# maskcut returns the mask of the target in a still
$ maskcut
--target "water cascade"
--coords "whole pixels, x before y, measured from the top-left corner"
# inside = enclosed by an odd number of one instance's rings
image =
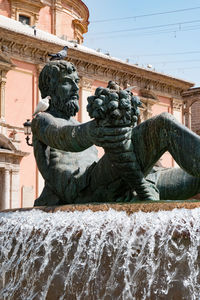
[[[163,211],[147,213],[139,212],[129,215],[124,212],[118,212],[114,210],[94,212],[90,210],[84,211],[47,213],[39,210],[0,213],[0,300],[11,300],[101,300],[122,299],[126,300],[181,299],[199,299],[200,291],[200,275],[199,271],[200,263],[200,208],[190,210],[184,209],[175,209],[171,211]]]

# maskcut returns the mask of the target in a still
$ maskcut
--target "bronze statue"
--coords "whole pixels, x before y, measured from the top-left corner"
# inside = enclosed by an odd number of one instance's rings
[[[112,94],[112,101],[121,101],[119,106],[115,103],[109,104],[109,114],[113,113],[112,121],[104,116],[102,108],[97,110],[102,117],[94,116],[91,106],[96,105],[101,107],[103,102],[94,100],[104,98],[106,92],[98,88],[94,96],[89,97],[88,111],[95,119],[83,124],[81,124],[72,117],[78,112],[79,106],[78,84],[79,79],[76,69],[72,63],[63,60],[48,62],[40,73],[39,84],[42,98],[50,97],[48,110],[38,114],[32,121],[32,125],[34,152],[38,167],[45,181],[45,186],[41,195],[35,202],[35,206],[42,205],[57,205],[73,203],[131,201],[140,200],[179,199],[188,199],[200,191],[200,137],[176,121],[172,115],[165,113],[152,118],[134,127],[138,113],[137,105],[133,103],[135,101],[130,92],[125,92],[120,89],[115,90],[107,88],[108,98]],[[153,167],[165,151],[169,151],[181,168],[168,169]],[[127,96],[131,102],[132,115],[129,119],[125,108],[128,103],[124,100]],[[97,151],[94,145],[104,147],[105,153],[102,158],[98,160]],[[121,116],[120,109],[124,104],[124,112]],[[119,111],[113,111],[119,108]]]

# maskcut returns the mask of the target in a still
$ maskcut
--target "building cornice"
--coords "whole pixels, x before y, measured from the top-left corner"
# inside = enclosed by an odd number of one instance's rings
[[[193,97],[194,95],[194,97],[198,96],[199,98],[200,94],[200,87],[196,87],[198,88],[192,88],[182,93],[182,96],[185,97]]]
[[[184,107],[186,114],[188,111],[188,110],[192,105],[194,103],[198,101],[200,101],[200,87],[196,88],[192,88],[182,93],[182,96],[185,108]]]
[[[3,53],[2,52],[0,49],[0,70],[4,70],[6,72],[10,70],[16,66],[11,62],[10,57],[9,57]]]
[[[44,64],[48,60],[47,57],[48,52],[56,52],[60,50],[60,48],[67,44],[69,46],[68,59],[74,63],[77,68],[80,75],[93,79],[107,81],[112,79],[118,81],[122,86],[128,83],[131,85],[135,85],[144,89],[153,90],[158,95],[164,95],[182,99],[181,94],[193,86],[195,84],[183,80],[135,66],[124,62],[118,59],[105,55],[99,53],[91,49],[78,45],[74,46],[74,44],[62,40],[52,35],[39,31],[35,37],[31,31],[25,28],[23,32],[17,32],[8,28],[1,28],[0,41],[1,46],[6,47],[9,54],[12,58],[40,65]]]
[[[63,0],[61,1],[62,5],[66,4],[68,7],[72,8],[72,10],[80,15],[80,18],[83,20],[79,20],[83,25],[87,29],[88,24],[89,26],[89,20],[88,22],[89,16],[89,12],[88,7],[82,2],[84,1],[78,0]],[[87,33],[87,30],[86,31]]]

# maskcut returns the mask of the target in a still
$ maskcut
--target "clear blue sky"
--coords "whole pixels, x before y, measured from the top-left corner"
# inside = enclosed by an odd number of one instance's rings
[[[84,45],[91,48],[96,49],[100,48],[103,53],[109,52],[111,56],[117,57],[124,60],[128,58],[130,63],[138,63],[140,67],[149,64],[157,71],[190,81],[195,83],[196,86],[200,86],[200,0],[166,0],[168,1],[148,0],[83,0],[89,9],[90,13],[90,20],[89,31],[85,36]],[[103,20],[109,21],[99,22]]]

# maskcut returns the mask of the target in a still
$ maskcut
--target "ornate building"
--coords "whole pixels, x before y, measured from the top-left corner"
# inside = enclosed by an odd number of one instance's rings
[[[183,110],[184,124],[189,128],[195,132],[199,135],[200,135],[200,117],[199,119],[200,113],[200,89],[198,86],[197,88],[193,88],[188,90],[188,91],[182,93],[183,101]]]
[[[188,95],[187,91],[193,87],[192,83],[175,78],[133,65],[83,46],[83,34],[88,31],[89,10],[81,0],[0,0],[0,167],[0,173],[2,185],[0,189],[0,202],[1,208],[11,208],[23,206],[31,206],[43,187],[43,182],[35,164],[32,148],[25,143],[23,124],[27,118],[31,119],[34,110],[40,98],[38,87],[38,76],[41,69],[48,59],[48,52],[57,52],[65,45],[69,46],[68,59],[76,65],[81,79],[80,86],[80,103],[81,109],[78,116],[79,121],[84,122],[88,120],[88,115],[86,111],[86,105],[87,97],[93,93],[97,86],[106,86],[109,80],[117,81],[122,87],[133,86],[133,93],[140,96],[144,105],[141,117],[142,121],[164,111],[172,113],[179,121],[183,123],[182,110],[183,104],[185,109]],[[173,166],[174,162],[169,154],[165,154],[161,162],[165,166]]]

